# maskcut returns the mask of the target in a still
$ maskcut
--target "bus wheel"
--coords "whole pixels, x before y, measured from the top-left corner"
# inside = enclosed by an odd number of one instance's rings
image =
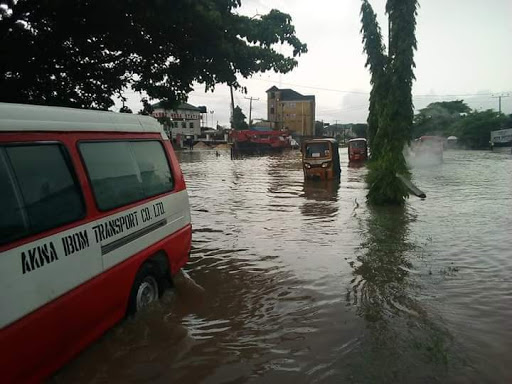
[[[135,278],[132,288],[129,301],[128,314],[134,314],[158,299],[159,297],[159,289],[157,269],[150,263],[145,263],[140,269]]]

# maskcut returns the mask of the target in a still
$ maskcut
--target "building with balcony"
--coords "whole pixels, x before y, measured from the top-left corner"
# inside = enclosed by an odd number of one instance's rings
[[[288,129],[293,136],[314,136],[315,118],[315,95],[303,95],[291,89],[280,89],[274,86],[267,90],[267,111],[268,121],[270,121],[273,129]]]
[[[190,140],[196,140],[201,134],[201,109],[187,103],[183,103],[174,109],[167,109],[162,106],[161,103],[152,104],[153,109],[152,116],[158,119],[163,118],[169,118],[168,123],[164,125],[164,129],[169,137],[173,139]]]

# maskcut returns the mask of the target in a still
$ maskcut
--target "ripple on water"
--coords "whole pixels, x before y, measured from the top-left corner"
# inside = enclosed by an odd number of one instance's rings
[[[410,198],[404,208],[371,209],[365,205],[365,167],[348,167],[346,149],[341,149],[342,173],[340,182],[316,183],[304,182],[298,153],[231,160],[227,151],[217,157],[214,151],[178,153],[187,182],[193,218],[193,251],[187,268],[192,279],[203,288],[177,281],[177,294],[164,300],[140,316],[118,326],[55,377],[54,382],[130,381],[191,382],[390,382],[512,382],[509,357],[512,350],[512,312],[510,235],[512,231],[511,156],[477,151],[446,151],[443,164],[413,170],[414,182],[428,194],[425,200]]]

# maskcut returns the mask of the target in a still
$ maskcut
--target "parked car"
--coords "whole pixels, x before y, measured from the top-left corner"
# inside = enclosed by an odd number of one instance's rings
[[[357,138],[349,140],[348,145],[348,152],[349,162],[362,162],[366,161],[368,157],[368,153],[367,140],[363,138]]]

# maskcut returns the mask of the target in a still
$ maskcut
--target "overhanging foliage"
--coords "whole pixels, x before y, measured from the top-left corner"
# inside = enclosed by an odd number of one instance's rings
[[[307,48],[296,36],[290,15],[272,9],[268,14],[251,18],[236,13],[242,0],[55,0],[51,1],[31,0],[0,0],[0,101],[106,109],[113,105],[112,96],[122,96],[126,88],[146,92],[150,98],[169,102],[170,106],[186,99],[195,81],[204,85],[210,91],[220,82],[240,88],[236,75],[248,77],[258,72],[273,70],[283,73],[289,72],[297,65],[296,56],[306,52]],[[292,48],[291,58],[280,53],[274,47],[282,43]]]

